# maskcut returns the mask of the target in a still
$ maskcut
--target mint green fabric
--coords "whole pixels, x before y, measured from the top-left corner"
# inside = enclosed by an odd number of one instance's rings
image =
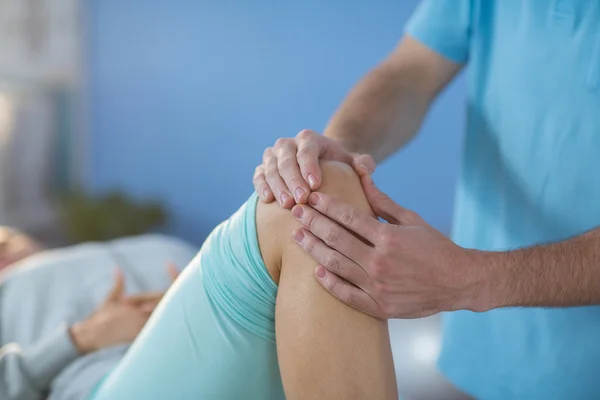
[[[274,316],[277,286],[268,274],[260,254],[255,223],[257,196],[253,195],[231,218],[218,226],[211,234],[198,254],[169,291],[140,335],[116,369],[107,377],[93,396],[94,400],[171,399],[233,400],[242,399],[284,399],[275,346]]]

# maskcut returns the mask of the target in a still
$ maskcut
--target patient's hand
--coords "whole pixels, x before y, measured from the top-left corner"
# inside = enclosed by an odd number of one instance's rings
[[[124,294],[125,285],[124,278],[121,272],[117,270],[114,286],[104,302],[88,319],[73,325],[70,331],[74,344],[81,354],[85,354],[120,344],[132,342],[140,332],[154,309],[164,294],[164,292],[147,292],[127,297]],[[167,269],[173,282],[178,276],[177,268],[172,264],[168,264]]]
[[[153,311],[156,307],[166,292],[164,291],[158,291],[154,292],[145,292],[136,294],[125,298],[125,302],[132,305],[142,308],[149,311]],[[167,263],[167,272],[170,278],[172,283],[178,278],[179,272],[176,266],[172,263]]]

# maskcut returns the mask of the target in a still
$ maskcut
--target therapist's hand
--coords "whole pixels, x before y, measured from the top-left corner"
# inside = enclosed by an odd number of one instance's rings
[[[310,130],[303,130],[294,138],[279,138],[274,146],[266,149],[263,155],[263,163],[256,168],[253,180],[254,188],[262,201],[269,203],[275,200],[284,208],[290,209],[296,204],[306,203],[309,193],[321,187],[322,177],[319,165],[319,160],[327,160],[338,161],[349,164],[356,169],[362,165],[370,172],[374,171],[375,163],[371,155],[362,155],[348,152],[339,142]]]
[[[300,246],[320,264],[315,271],[318,280],[326,290],[345,303],[363,312],[381,319],[398,318],[419,318],[440,312],[461,309],[477,310],[485,280],[482,265],[478,265],[476,252],[461,248],[430,226],[415,213],[401,207],[377,189],[368,173],[362,171],[361,181],[367,198],[375,214],[390,223],[383,223],[351,206],[323,193],[312,193],[309,198],[309,206],[297,206],[291,211],[304,227],[295,232],[294,237]],[[371,244],[366,244],[350,232],[362,237]]]

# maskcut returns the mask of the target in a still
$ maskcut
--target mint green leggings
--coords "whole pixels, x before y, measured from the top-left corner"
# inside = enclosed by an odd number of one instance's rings
[[[231,218],[220,225],[212,232],[200,251],[166,295],[141,333],[119,365],[99,386],[92,398],[96,400],[165,400],[169,399],[190,400],[284,399],[275,346],[274,317],[277,287],[266,270],[259,251],[255,222],[257,198],[254,194]]]

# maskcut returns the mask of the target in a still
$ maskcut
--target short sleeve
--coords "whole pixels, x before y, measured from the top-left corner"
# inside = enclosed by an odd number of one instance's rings
[[[421,43],[448,59],[458,63],[464,63],[468,60],[469,52],[469,45],[472,28],[473,0],[423,0],[419,5],[405,27],[406,33]]]

